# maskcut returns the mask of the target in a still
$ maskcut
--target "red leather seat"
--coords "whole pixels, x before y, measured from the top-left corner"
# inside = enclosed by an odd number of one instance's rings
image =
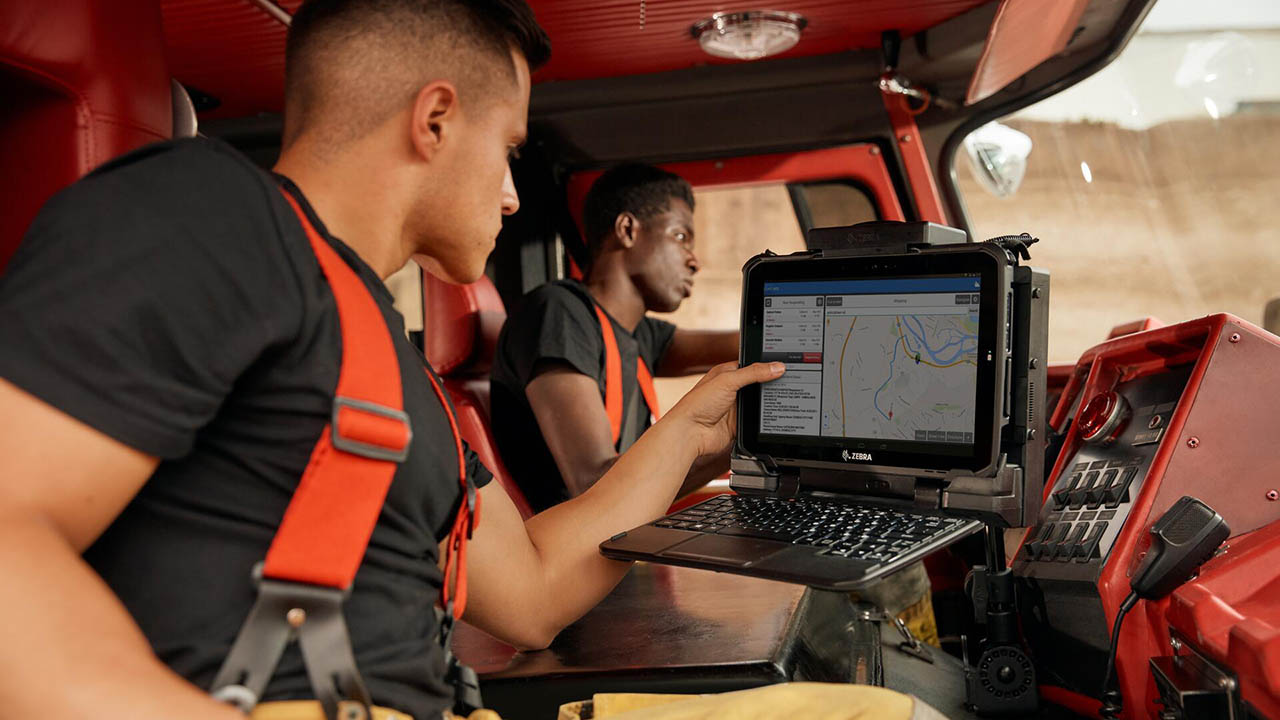
[[[507,315],[497,289],[486,276],[471,285],[458,285],[447,283],[424,271],[423,276],[425,353],[432,366],[444,379],[446,388],[456,408],[462,436],[510,496],[523,517],[527,519],[533,515],[531,507],[501,461],[491,430],[489,369],[492,363],[498,336]]]
[[[3,0],[0,4],[0,148],[0,274],[38,210],[53,194],[109,159],[150,142],[166,139],[172,134],[173,104],[158,0],[58,0]]]

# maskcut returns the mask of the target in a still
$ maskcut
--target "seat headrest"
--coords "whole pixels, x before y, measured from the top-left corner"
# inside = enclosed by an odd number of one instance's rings
[[[488,277],[482,276],[477,282],[467,285],[451,284],[437,278],[429,272],[423,272],[424,340],[425,354],[436,372],[442,375],[477,375],[487,373],[491,365],[499,333],[506,318],[506,313],[496,288]]]
[[[170,77],[166,66],[160,0],[59,0],[3,0],[0,4],[0,122],[0,177],[5,179],[0,198],[0,272],[40,207],[55,193],[105,161],[147,143],[168,138],[172,128]]]

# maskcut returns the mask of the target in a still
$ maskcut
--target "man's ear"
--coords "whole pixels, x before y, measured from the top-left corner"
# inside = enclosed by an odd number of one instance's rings
[[[410,139],[415,150],[425,161],[430,161],[451,136],[450,132],[459,115],[459,103],[457,90],[451,82],[440,80],[428,84],[422,88],[416,96],[411,110]]]
[[[634,214],[625,211],[618,214],[615,220],[614,232],[616,238],[621,246],[625,249],[629,249],[634,246],[638,237],[639,227],[639,220]]]

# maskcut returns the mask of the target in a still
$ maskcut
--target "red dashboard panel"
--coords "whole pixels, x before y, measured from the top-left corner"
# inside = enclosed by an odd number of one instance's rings
[[[1199,577],[1175,591],[1168,609],[1168,621],[1173,630],[1215,661],[1235,672],[1243,699],[1267,717],[1280,717],[1280,526],[1279,522],[1230,541],[1224,553],[1205,565]],[[1277,504],[1280,500],[1266,500]]]
[[[1087,660],[1103,657],[1117,610],[1130,591],[1130,578],[1151,545],[1150,525],[1183,496],[1197,497],[1222,515],[1233,532],[1224,554],[1206,563],[1200,576],[1161,601],[1141,600],[1121,629],[1116,667],[1125,700],[1125,717],[1141,717],[1157,697],[1148,660],[1198,651],[1237,675],[1242,699],[1274,717],[1280,691],[1280,548],[1280,453],[1272,438],[1280,413],[1280,388],[1274,381],[1274,369],[1280,361],[1280,339],[1232,315],[1217,314],[1177,324],[1125,334],[1087,350],[1073,370],[1055,420],[1079,397],[1085,401],[1122,394],[1121,429],[1085,441],[1085,410],[1071,427],[1047,485],[1040,521],[1014,559],[1014,571],[1037,582],[1045,610],[1033,623],[1038,661],[1046,675],[1067,681],[1067,689],[1096,696],[1100,674],[1091,673]],[[1078,542],[1084,528],[1097,532],[1094,544]],[[1185,642],[1171,644],[1170,626]]]

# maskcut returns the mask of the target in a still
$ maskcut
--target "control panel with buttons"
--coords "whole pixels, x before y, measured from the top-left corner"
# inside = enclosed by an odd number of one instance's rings
[[[1068,462],[1058,463],[1059,472],[1041,510],[1037,525],[1029,532],[1013,566],[1019,575],[1047,579],[1096,579],[1139,491],[1170,415],[1174,412],[1188,373],[1175,371],[1141,377],[1124,383],[1085,402],[1076,419],[1080,445]]]

